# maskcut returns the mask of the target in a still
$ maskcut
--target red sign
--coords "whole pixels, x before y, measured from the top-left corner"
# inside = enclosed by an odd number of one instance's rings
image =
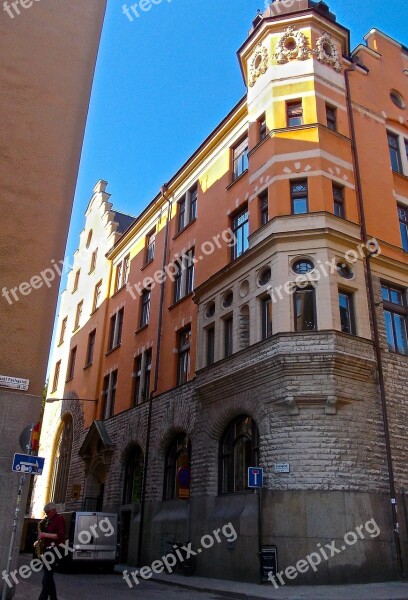
[[[31,438],[31,450],[35,452],[38,452],[39,448],[39,440],[40,436],[41,422],[38,422],[34,427],[32,431]]]

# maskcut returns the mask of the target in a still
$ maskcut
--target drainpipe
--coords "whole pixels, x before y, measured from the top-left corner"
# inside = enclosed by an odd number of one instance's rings
[[[401,577],[405,577],[403,564],[397,507],[397,503],[390,436],[383,364],[374,294],[372,270],[371,269],[371,253],[365,259],[368,290],[369,306],[372,323],[374,339],[374,346],[377,363],[383,424],[384,428],[389,484],[393,525],[395,546],[399,573]],[[362,239],[366,243],[368,239],[363,198],[362,183],[356,139],[356,131],[353,110],[349,74],[356,70],[356,62],[345,70],[346,95],[351,135],[351,142],[353,161],[356,180],[356,187]]]
[[[161,345],[162,329],[164,300],[165,280],[163,277],[160,287],[159,316],[157,333],[156,354],[154,381],[153,389],[150,394],[149,399],[149,403],[147,429],[145,457],[144,463],[142,492],[141,499],[140,522],[138,544],[138,566],[142,566],[142,555],[143,537],[146,497],[146,489],[150,442],[151,426],[154,394],[157,392],[159,372],[160,350]],[[167,185],[163,185],[161,189],[161,194],[168,204],[162,264],[162,273],[166,267],[169,230],[169,226],[171,215],[171,201],[166,194],[167,190]]]

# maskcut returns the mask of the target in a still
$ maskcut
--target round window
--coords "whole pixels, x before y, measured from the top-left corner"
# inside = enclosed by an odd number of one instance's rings
[[[231,306],[233,302],[233,292],[230,290],[224,294],[222,306],[223,305],[224,308],[227,308]]]
[[[205,314],[206,318],[210,318],[214,316],[215,312],[215,303],[216,302],[212,301],[208,303],[205,310]]]
[[[264,267],[260,272],[258,280],[260,286],[263,286],[270,282],[271,278],[271,268],[269,267]]]
[[[293,51],[296,49],[297,45],[295,38],[291,37],[287,39],[284,45],[285,45],[285,48],[289,51]]]
[[[348,264],[344,262],[341,262],[337,264],[337,268],[338,274],[342,277],[346,279],[352,279],[354,275],[352,270]]]
[[[294,262],[292,266],[292,269],[296,274],[303,275],[313,271],[314,267],[314,265],[312,261],[306,259],[302,259]]]
[[[327,42],[326,41],[323,45],[323,49],[326,55],[330,57],[333,56],[333,48],[331,44]]]
[[[255,69],[259,69],[260,65],[261,67],[262,59],[262,55],[258,55],[255,60],[255,61],[254,65]]]
[[[395,91],[391,91],[390,94],[390,98],[392,101],[397,107],[402,109],[405,108],[405,104],[403,99],[401,95],[397,92]]]

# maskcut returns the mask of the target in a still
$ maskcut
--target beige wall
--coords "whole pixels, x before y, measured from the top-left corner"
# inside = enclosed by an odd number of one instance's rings
[[[63,258],[78,168],[91,87],[105,4],[102,0],[77,0],[61,1],[42,0],[12,19],[4,11],[0,20],[0,69],[1,75],[0,113],[2,117],[2,139],[0,145],[0,162],[2,174],[0,189],[3,218],[0,245],[1,287],[13,288],[52,267],[51,260],[59,261]],[[45,285],[25,296],[18,292],[19,301],[9,305],[5,298],[1,297],[2,328],[0,350],[0,374],[30,379],[30,394],[40,394],[43,386],[58,286],[57,276],[50,290]]]
[[[28,284],[15,291],[18,301],[11,295],[0,295],[0,374],[31,380],[27,394],[0,389],[1,416],[0,427],[0,513],[9,515],[17,493],[17,476],[10,473],[12,454],[19,451],[18,438],[23,425],[38,420],[41,395],[46,373],[47,359],[59,284],[59,278],[52,263],[63,259],[78,169],[93,76],[106,4],[105,0],[41,0],[12,18],[2,9],[0,17],[0,96],[1,131],[0,140],[0,193],[2,229],[0,239],[0,289],[18,288],[24,281]],[[0,569],[5,568],[10,522],[7,518],[0,527]],[[48,267],[49,277],[56,276],[49,289],[40,278],[32,280]],[[30,280],[39,289],[31,289]]]

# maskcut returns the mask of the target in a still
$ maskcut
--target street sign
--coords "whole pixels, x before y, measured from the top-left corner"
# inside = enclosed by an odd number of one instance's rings
[[[27,391],[29,386],[29,380],[7,376],[0,375],[0,387],[3,387],[25,391]]]
[[[41,457],[22,454],[15,454],[13,460],[12,471],[20,473],[27,473],[33,475],[41,475],[43,471],[45,459]]]
[[[263,468],[257,467],[248,467],[248,487],[251,488],[262,488],[263,484]]]
[[[290,471],[290,464],[288,463],[279,463],[274,465],[274,473],[289,473]]]

